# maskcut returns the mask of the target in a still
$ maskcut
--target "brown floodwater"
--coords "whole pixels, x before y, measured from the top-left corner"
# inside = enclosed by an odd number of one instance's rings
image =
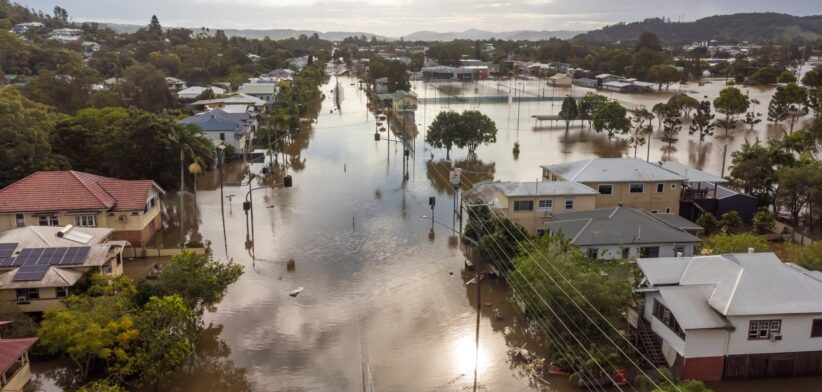
[[[473,275],[463,269],[466,258],[452,235],[453,190],[448,184],[444,151],[428,148],[423,142],[426,127],[440,110],[477,108],[495,119],[499,130],[496,143],[480,147],[472,160],[461,149],[450,152],[456,166],[464,169],[466,184],[492,179],[534,180],[542,175],[538,165],[594,157],[627,156],[627,145],[576,125],[566,136],[564,126],[534,128],[530,115],[556,113],[560,102],[536,102],[505,104],[421,105],[417,112],[412,153],[405,162],[401,144],[374,140],[376,118],[366,109],[367,98],[350,77],[322,86],[325,97],[314,120],[304,121],[301,131],[289,140],[285,155],[278,157],[277,179],[253,179],[253,187],[280,182],[283,174],[293,175],[294,188],[255,189],[253,226],[241,207],[248,190],[246,172],[259,172],[264,163],[231,162],[223,167],[223,194],[221,199],[218,170],[199,177],[196,193],[184,193],[182,209],[178,195],[168,195],[165,203],[168,226],[157,243],[168,246],[199,239],[209,242],[215,257],[244,265],[245,273],[216,307],[205,315],[206,330],[198,346],[198,359],[162,384],[165,391],[362,391],[369,378],[376,391],[460,391],[473,389],[475,364],[480,391],[576,391],[565,378],[550,378],[550,385],[537,385],[507,354],[511,347],[522,347],[544,354],[543,340],[531,330],[517,308],[508,304],[506,284],[489,278],[481,282],[479,345],[475,345],[476,309],[475,286],[465,284]],[[684,132],[670,158],[718,173],[725,142],[731,152],[746,138],[776,136],[782,132],[761,124],[753,132],[735,131],[730,137],[697,143]],[[53,392],[70,388],[71,377],[65,362],[53,361],[33,364],[35,389]],[[747,383],[722,383],[711,386],[718,391],[763,390],[809,390],[818,386],[822,379],[814,378]],[[414,88],[419,95],[484,93],[504,88],[488,80],[479,84],[452,85],[440,92],[430,84],[415,81]],[[631,103],[651,105],[671,95],[613,96]],[[128,268],[133,275],[143,274],[153,261],[135,260]],[[722,86],[686,86],[702,94],[715,95]],[[337,85],[345,90],[338,110],[329,91]],[[662,144],[656,139],[651,146],[651,160],[663,158]],[[750,95],[760,97],[763,111],[770,91],[751,90]],[[544,84],[528,81],[525,90],[539,95]],[[437,197],[432,235],[430,196]],[[518,158],[511,153],[515,140],[522,145]],[[495,318],[493,308],[503,311],[503,321]],[[305,288],[297,297],[288,296],[297,287]],[[296,262],[293,272],[286,267],[289,260]],[[393,139],[401,136],[394,125]],[[577,90],[553,93],[585,93]]]

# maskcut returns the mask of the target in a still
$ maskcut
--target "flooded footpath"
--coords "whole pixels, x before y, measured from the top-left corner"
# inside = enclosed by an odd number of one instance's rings
[[[566,136],[564,128],[534,128],[530,114],[545,114],[550,103],[458,105],[421,105],[416,114],[417,132],[407,161],[400,143],[373,140],[377,121],[367,109],[367,98],[353,78],[333,79],[321,88],[326,96],[314,121],[305,121],[300,132],[294,135],[285,154],[294,186],[253,190],[254,222],[243,212],[242,203],[248,191],[245,163],[235,162],[223,166],[221,195],[219,170],[200,176],[196,194],[184,194],[182,210],[173,194],[166,202],[175,222],[183,223],[164,232],[166,246],[194,233],[209,242],[216,258],[242,264],[246,272],[229,290],[222,302],[204,316],[207,328],[198,346],[196,361],[163,383],[163,391],[364,391],[364,385],[373,385],[373,391],[461,391],[474,389],[474,370],[478,391],[576,391],[565,378],[551,379],[549,385],[536,386],[523,369],[510,360],[509,349],[522,347],[542,354],[542,338],[528,327],[519,310],[505,302],[508,294],[505,283],[487,278],[481,284],[479,339],[476,345],[477,315],[476,286],[465,284],[474,274],[464,270],[465,256],[453,234],[453,191],[448,184],[448,164],[441,162],[446,152],[427,148],[423,141],[425,129],[439,110],[477,108],[492,117],[500,130],[495,144],[478,148],[476,159],[468,160],[465,151],[451,151],[456,164],[465,169],[465,185],[488,179],[534,180],[542,174],[538,165],[601,156],[625,156],[628,146],[578,127]],[[694,147],[684,130],[674,156],[679,160],[718,173],[716,147]],[[35,390],[58,391],[65,385],[66,363],[32,363]],[[804,390],[821,385],[821,378],[779,382],[711,385],[718,391],[761,390]],[[337,109],[331,90],[338,85],[345,91]],[[659,143],[652,145],[651,160],[662,157]],[[416,92],[424,96],[432,87],[416,82]],[[512,157],[513,142],[520,141],[521,155]],[[134,270],[141,271],[150,265],[139,261]],[[259,172],[264,163],[253,163],[251,171]],[[427,202],[432,195],[437,201],[433,211]],[[495,307],[503,313],[502,321],[494,317]],[[296,297],[288,295],[297,288],[304,288]],[[254,179],[252,187],[266,185]],[[762,126],[757,135],[770,132]]]

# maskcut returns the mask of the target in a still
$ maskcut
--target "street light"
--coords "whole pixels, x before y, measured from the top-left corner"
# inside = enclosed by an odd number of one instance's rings
[[[226,258],[228,258],[227,241],[227,235],[225,223],[224,204],[225,198],[223,192],[223,162],[226,146],[222,143],[216,147],[218,155],[220,194],[222,223],[224,235],[224,243]]]

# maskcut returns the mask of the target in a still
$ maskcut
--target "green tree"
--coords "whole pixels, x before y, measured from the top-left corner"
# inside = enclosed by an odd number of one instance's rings
[[[750,105],[750,99],[738,89],[731,86],[721,90],[719,96],[712,101],[717,112],[725,116],[724,120],[719,124],[725,131],[727,137],[729,130],[736,126],[736,116],[746,112]]]
[[[755,252],[763,252],[768,250],[768,244],[766,238],[747,232],[735,234],[727,233],[721,233],[708,237],[703,244],[702,249],[702,254],[711,254],[715,255],[719,254],[736,253],[747,253],[749,248],[753,248]]]
[[[662,52],[662,44],[658,37],[655,33],[646,31],[641,33],[638,37],[638,39],[634,49],[637,53],[638,52],[643,49],[647,49],[656,52]]]
[[[705,234],[708,235],[715,233],[720,227],[720,223],[712,213],[708,212],[702,212],[699,216],[695,223],[704,229]]]
[[[757,84],[776,84],[780,75],[778,71],[772,67],[765,67],[758,70],[748,77],[748,83]]]
[[[760,234],[767,234],[773,231],[775,224],[775,220],[772,213],[766,208],[759,208],[754,214],[752,222],[755,233]]]
[[[695,113],[689,126],[689,135],[698,134],[699,136],[699,141],[703,142],[707,136],[712,136],[715,126],[714,120],[715,116],[712,112],[711,102],[707,100],[700,101]]]
[[[579,114],[581,119],[587,119],[591,127],[594,114],[599,108],[605,105],[608,101],[607,97],[594,93],[588,92],[580,100],[578,107]]]
[[[431,124],[426,135],[425,141],[433,147],[446,149],[446,159],[450,161],[450,151],[459,139],[460,114],[454,111],[447,111],[445,112],[440,112]]]
[[[163,34],[163,29],[156,15],[152,15],[150,22],[147,28],[147,32],[153,39],[158,40],[162,38]]]
[[[229,285],[235,282],[243,273],[243,267],[236,264],[225,264],[212,259],[208,256],[189,252],[185,252],[173,257],[170,264],[163,269],[158,276],[158,288],[167,295],[178,295],[182,297],[186,306],[196,311],[199,316],[205,309],[217,303],[225,293]]]
[[[640,108],[634,112],[634,118],[632,122],[633,126],[633,133],[629,140],[629,145],[633,147],[634,151],[634,158],[636,158],[638,147],[643,145],[647,142],[646,137],[649,138],[653,129],[651,122],[652,123],[654,115],[645,108]]]
[[[455,144],[459,147],[468,149],[469,154],[474,154],[478,145],[494,143],[496,140],[497,129],[494,121],[480,111],[472,110],[467,110],[460,115],[459,122],[460,132]]]
[[[579,116],[579,110],[575,99],[569,95],[564,98],[559,115],[566,123],[566,134],[569,130],[570,122],[578,118]]]
[[[151,297],[136,316],[135,325],[140,332],[135,345],[135,364],[143,380],[150,385],[155,385],[162,378],[178,371],[184,364],[187,359],[193,355],[195,342],[198,335],[197,317],[194,311],[186,306],[182,298],[178,295],[159,297]]]
[[[753,144],[746,142],[738,150],[731,153],[732,161],[730,168],[730,178],[732,184],[746,193],[757,197],[760,205],[769,205],[774,201],[773,186],[776,182],[776,171],[772,152],[757,139]]]
[[[670,110],[672,111],[666,111],[663,120],[662,136],[661,141],[668,143],[667,149],[669,153],[672,151],[672,144],[678,141],[678,136],[682,128],[682,122],[677,111]]]
[[[609,139],[618,134],[626,133],[630,129],[631,123],[627,116],[627,112],[625,108],[616,101],[609,101],[594,112],[593,117],[593,123],[594,129],[598,132],[607,132]]]
[[[806,105],[807,95],[804,89],[800,87],[795,83],[789,83],[785,86],[779,86],[773,96],[769,108],[769,119],[775,122],[785,119],[790,119],[790,132],[792,133],[796,120],[802,115],[807,114]],[[771,119],[771,106],[774,106],[774,117]]]
[[[124,80],[118,87],[121,92],[125,106],[133,106],[146,111],[158,113],[170,108],[173,101],[171,94],[168,89],[165,79],[165,75],[158,69],[150,64],[137,64],[129,67],[124,71]]]
[[[671,84],[672,84],[683,79],[681,72],[671,65],[658,64],[650,67],[648,74],[648,78],[654,83],[658,84],[658,91],[661,91],[664,84],[667,92]]]
[[[96,380],[79,388],[76,392],[128,392],[125,388],[106,380]]]
[[[779,83],[796,83],[797,81],[796,76],[791,72],[787,70],[786,70],[781,73],[777,79],[778,84]]]
[[[815,68],[805,73],[802,79],[802,84],[807,87],[813,88],[817,88],[822,87],[822,65],[817,65]]]
[[[676,94],[669,99],[667,103],[668,106],[676,109],[680,113],[689,118],[691,111],[697,110],[701,102],[696,99],[685,94]]]
[[[732,210],[722,214],[720,218],[720,224],[721,222],[723,232],[730,233],[735,233],[739,231],[743,226],[743,222],[741,217],[736,210]]]
[[[49,140],[49,136],[60,116],[50,111],[48,107],[34,102],[21,96],[17,89],[12,87],[0,88],[0,147],[0,187],[4,187],[9,184],[34,172],[42,170],[57,170],[67,168],[69,163],[62,157],[53,153]]]

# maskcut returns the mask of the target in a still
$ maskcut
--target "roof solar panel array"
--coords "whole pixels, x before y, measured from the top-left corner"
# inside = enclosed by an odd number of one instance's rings
[[[17,257],[11,258],[0,259],[0,266],[11,267],[45,265],[74,265],[83,264],[89,253],[91,247],[61,247],[59,248],[30,248],[22,249]]]
[[[12,281],[37,281],[42,279],[50,267],[50,265],[24,265],[19,268],[12,279]]]
[[[18,244],[16,243],[0,243],[0,258],[6,258],[11,257]]]

